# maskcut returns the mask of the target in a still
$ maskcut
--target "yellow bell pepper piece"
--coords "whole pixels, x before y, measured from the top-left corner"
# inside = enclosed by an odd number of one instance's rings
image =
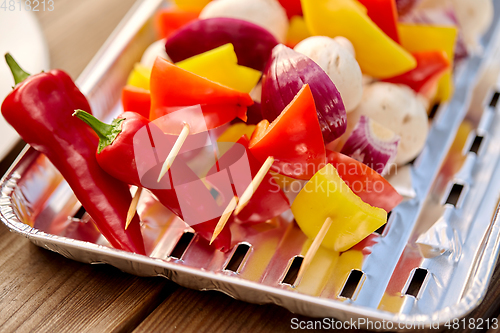
[[[217,140],[219,142],[236,142],[242,137],[240,136],[246,135],[248,139],[250,139],[252,134],[254,131],[256,127],[256,125],[248,125],[244,123],[238,123],[233,125],[232,125],[221,134]]]
[[[194,11],[200,11],[212,0],[174,0],[176,7],[183,10]]]
[[[292,48],[301,41],[311,36],[311,34],[303,17],[301,16],[293,16],[289,23],[289,28],[287,33],[286,42],[287,46]]]
[[[175,64],[186,70],[213,81],[242,92],[248,93],[253,89],[260,79],[261,72],[247,67],[241,66],[237,64],[237,57],[233,45],[229,43],[214,49],[192,57]]]
[[[454,50],[456,40],[458,31],[456,27],[446,26],[414,25],[413,24],[398,24],[398,31],[400,38],[401,45],[410,52],[416,52],[438,50],[444,50],[446,53],[451,63],[451,68],[453,68]],[[442,76],[439,82],[435,100],[439,102],[449,100],[453,94],[453,84],[452,71],[451,69]]]
[[[327,164],[313,176],[297,196],[291,207],[296,221],[303,232],[311,239],[315,237],[328,217],[332,218],[333,222],[321,245],[327,248],[341,252],[347,250],[375,231],[387,221],[387,213],[382,209],[371,206],[363,201],[355,194],[351,190],[340,177],[337,171],[331,164]]]
[[[248,125],[244,123],[238,123],[233,125],[232,125],[221,134],[217,140],[217,142],[237,142],[245,134],[249,140],[257,125]],[[219,147],[219,155],[222,156],[230,149],[232,145],[225,144],[221,144]]]
[[[139,63],[134,64],[134,68],[131,73],[130,73],[127,81],[127,85],[129,85],[148,90],[150,90],[150,82],[151,68],[149,68]]]
[[[406,72],[416,67],[416,62],[413,56],[390,38],[370,19],[355,0],[301,0],[304,16],[309,29],[313,35],[322,35],[332,37],[343,36],[350,40],[355,48],[357,60],[363,72],[370,76],[378,78],[389,78]]]

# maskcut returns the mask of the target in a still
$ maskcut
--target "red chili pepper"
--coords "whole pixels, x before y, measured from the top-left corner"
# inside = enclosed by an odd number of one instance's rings
[[[229,122],[237,117],[246,122],[246,114],[247,106],[253,105],[253,101],[249,95],[219,84],[180,68],[164,59],[157,58],[152,70],[150,83],[151,91],[151,108],[150,119],[153,120],[175,111],[180,107],[196,105],[201,105],[207,129],[212,129]]]
[[[445,51],[439,50],[435,50],[433,51],[427,51],[412,53],[417,62],[416,68],[398,76],[382,80],[387,82],[407,85],[415,91],[431,99],[435,93],[435,89],[441,76],[450,68],[450,61]]]
[[[341,153],[333,151],[327,151],[327,162],[333,165],[337,170],[340,176],[353,192],[361,198],[365,202],[375,207],[383,208],[388,213],[403,200],[403,197],[393,188],[391,184],[378,173],[364,164]]]
[[[155,16],[155,25],[158,32],[161,38],[167,38],[175,31],[188,23],[197,19],[199,15],[199,12],[193,11],[188,11],[173,7],[174,8],[166,8],[159,11]]]
[[[365,6],[367,10],[367,14],[373,22],[393,40],[398,43],[400,42],[397,28],[398,18],[398,14],[395,0],[358,0],[361,4]]]
[[[134,149],[134,140],[143,131],[150,138],[154,137],[156,139],[160,136],[166,146],[173,145],[177,137],[173,135],[166,135],[149,120],[134,112],[124,112],[110,125],[103,123],[91,115],[81,111],[76,111],[75,116],[87,123],[101,138],[98,151],[93,151],[100,166],[112,176],[126,183],[149,189],[165,207],[184,220],[183,214],[177,196],[176,190],[171,186],[170,177],[165,176],[158,184],[156,180],[160,171],[163,161],[155,160],[156,153],[148,154],[143,154],[138,158]],[[192,225],[196,232],[205,239],[210,240],[219,218],[215,218],[205,222]],[[231,234],[229,228],[224,228],[222,232],[215,240],[213,244],[218,250],[225,251],[230,250]],[[176,174],[175,183],[180,184],[187,183],[200,179],[189,167],[185,166],[182,172]],[[142,165],[155,166],[141,177],[138,168]],[[141,149],[158,151],[159,147],[147,146],[148,141],[145,145],[141,145]],[[182,159],[178,155],[172,168],[178,163],[182,163]],[[155,140],[150,144],[155,144]]]
[[[321,169],[320,165],[325,165],[325,145],[316,112],[316,108],[312,94],[308,84],[304,86],[290,103],[271,124],[266,120],[261,121],[256,127],[249,144],[249,149],[258,161],[262,163],[266,160],[268,156],[272,156],[276,159],[271,169],[279,173],[293,178],[304,179],[310,179],[315,173]]]
[[[281,214],[290,208],[289,202],[285,195],[273,178],[271,174],[267,173],[259,186],[246,206],[237,216],[231,215],[234,221],[242,224],[247,223],[261,223],[273,218]],[[252,154],[248,147],[249,142],[248,138],[244,135],[236,142],[246,148],[245,149],[248,157],[248,161],[250,165],[251,177],[255,177],[262,165]],[[232,158],[238,154],[232,152],[233,146],[218,161],[219,169],[229,168],[233,163]],[[207,173],[210,174],[217,171],[215,166]],[[245,188],[249,185],[250,184],[245,184]]]
[[[151,110],[151,104],[150,93],[148,90],[140,88],[133,86],[128,85],[123,88],[122,93],[122,103],[124,111],[132,111],[138,113],[144,117],[149,119],[150,108]]]
[[[90,107],[85,97],[78,89],[67,74],[59,70],[54,70],[31,76],[22,70],[7,53],[6,60],[14,75],[16,87],[3,101],[1,109],[3,116],[16,130],[22,138],[34,148],[47,156],[69,184],[77,198],[89,214],[104,237],[116,248],[145,255],[145,250],[137,214],[126,231],[125,224],[128,208],[131,202],[129,187],[124,183],[110,176],[99,167],[94,154],[98,144],[98,137],[87,127],[72,116],[74,109],[84,109],[90,111]]]

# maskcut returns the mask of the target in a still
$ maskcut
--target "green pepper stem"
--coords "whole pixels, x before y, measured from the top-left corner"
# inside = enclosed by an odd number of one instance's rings
[[[9,53],[6,53],[5,56],[6,61],[11,71],[15,81],[16,86],[19,83],[23,82],[26,78],[30,76],[30,74],[23,70]]]
[[[82,110],[75,110],[72,116],[75,116],[90,126],[95,132],[99,138],[98,153],[101,153],[102,150],[113,143],[116,138],[121,131],[121,123],[126,119],[114,119],[111,124],[107,124],[99,120],[92,115]]]

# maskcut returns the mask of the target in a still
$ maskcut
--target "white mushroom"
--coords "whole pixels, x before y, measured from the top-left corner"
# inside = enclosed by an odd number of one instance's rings
[[[339,43],[331,38],[323,36],[314,36],[304,40],[295,46],[294,50],[307,56],[317,63],[329,76],[337,88],[341,95],[345,107],[348,112],[354,110],[359,103],[363,93],[362,74],[359,65],[349,50],[340,45]]]
[[[155,61],[158,56],[167,60],[172,61],[168,55],[165,50],[165,47],[166,39],[162,39],[157,41],[153,43],[146,49],[141,58],[140,63],[146,67],[151,68],[152,68]]]
[[[415,158],[421,151],[425,143],[428,131],[428,120],[425,106],[416,93],[407,86],[381,82],[378,82],[366,87],[360,105],[349,116],[349,121],[356,122],[361,115],[365,115],[378,122],[400,136],[401,140],[398,146],[398,152],[395,161],[398,165],[403,165]]]
[[[203,19],[219,17],[226,17],[239,19],[247,21],[263,27],[276,37],[277,40],[282,43],[285,41],[288,30],[288,19],[284,9],[277,0],[219,0],[210,2],[206,5],[200,14],[199,18]]]
[[[334,42],[335,41],[350,52],[354,58],[355,56],[356,58],[355,50],[353,44],[346,38],[342,36],[338,36],[333,38]]]

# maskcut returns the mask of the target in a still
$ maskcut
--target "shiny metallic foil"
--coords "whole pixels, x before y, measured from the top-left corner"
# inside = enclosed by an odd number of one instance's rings
[[[399,184],[411,195],[393,211],[383,232],[371,235],[363,244],[341,254],[320,248],[311,265],[297,287],[282,282],[293,265],[294,258],[305,254],[311,243],[298,228],[290,214],[256,226],[242,228],[235,224],[231,226],[235,241],[233,249],[227,253],[216,251],[196,235],[188,244],[184,253],[175,258],[170,255],[183,235],[193,230],[174,216],[150,195],[143,195],[138,208],[143,224],[143,231],[148,257],[112,249],[90,222],[90,217],[79,210],[80,206],[69,187],[47,159],[28,146],[1,181],[0,218],[9,229],[27,237],[38,246],[57,252],[66,257],[86,263],[107,263],[129,273],[144,276],[164,276],[185,287],[201,290],[218,290],[238,299],[254,303],[275,303],[297,313],[314,317],[334,317],[341,320],[364,318],[407,324],[419,323],[427,326],[463,316],[477,306],[485,293],[499,254],[500,224],[497,214],[500,185],[500,169],[498,165],[500,154],[500,116],[497,109],[489,106],[492,93],[499,90],[498,75],[486,75],[488,68],[499,67],[500,39],[499,27],[493,26],[484,38],[486,50],[482,55],[474,56],[457,68],[454,99],[438,109],[424,150],[410,168],[411,184]],[[162,4],[160,0],[138,1],[80,77],[77,83],[89,100],[96,116],[107,121],[120,112],[120,94],[129,73],[146,48],[156,38],[151,17]],[[235,272],[228,269],[239,243],[247,250]],[[347,282],[349,276],[358,276],[359,284]],[[478,149],[476,135],[482,138]]]

